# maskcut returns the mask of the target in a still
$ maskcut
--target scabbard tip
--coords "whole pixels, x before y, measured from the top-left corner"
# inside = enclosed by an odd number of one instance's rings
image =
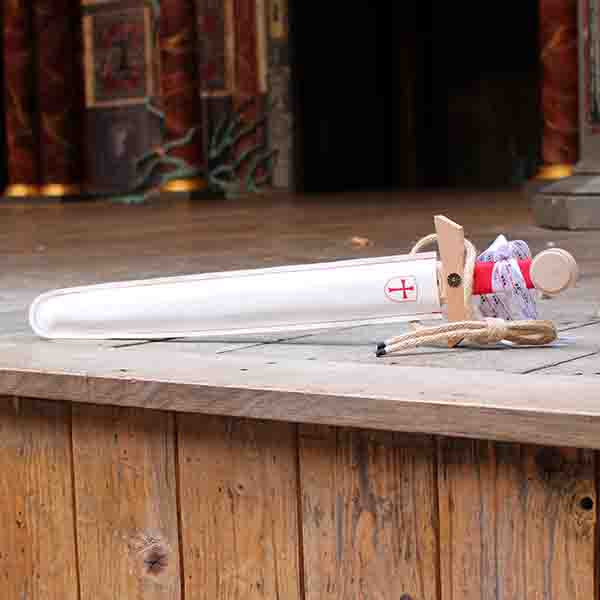
[[[377,345],[377,350],[384,350],[386,346],[386,343],[384,342],[379,342]]]
[[[385,348],[378,348],[375,353],[377,357],[381,357],[387,354]]]

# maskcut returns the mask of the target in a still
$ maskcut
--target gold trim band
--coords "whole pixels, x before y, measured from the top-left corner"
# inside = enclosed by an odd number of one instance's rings
[[[4,196],[12,198],[37,197],[41,196],[39,186],[31,184],[11,184],[6,187],[4,192]]]
[[[53,183],[42,185],[39,191],[41,195],[45,197],[56,197],[73,196],[81,194],[81,186],[74,184],[66,184]]]
[[[570,164],[555,164],[553,165],[546,165],[540,168],[540,169],[536,176],[536,179],[549,180],[556,180],[569,177],[574,173],[574,166]]]
[[[207,188],[207,184],[205,180],[200,178],[188,178],[184,179],[177,179],[169,182],[162,186],[162,191],[179,193],[184,192],[202,191]]]

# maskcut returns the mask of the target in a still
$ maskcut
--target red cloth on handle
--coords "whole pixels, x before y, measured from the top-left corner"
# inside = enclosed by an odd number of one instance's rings
[[[473,295],[481,295],[494,293],[492,286],[492,274],[495,262],[477,262],[475,266],[473,288]],[[530,272],[531,260],[519,260],[518,263],[520,270],[523,275],[528,289],[532,289],[535,287],[531,279]]]

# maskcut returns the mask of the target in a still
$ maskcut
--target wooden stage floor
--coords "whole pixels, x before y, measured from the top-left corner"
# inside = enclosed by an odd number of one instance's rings
[[[145,206],[98,204],[29,205],[0,204],[2,264],[0,275],[0,393],[34,394],[36,385],[50,385],[43,377],[71,372],[113,378],[124,384],[134,379],[166,379],[192,384],[199,377],[213,388],[237,386],[301,393],[310,391],[310,382],[320,382],[319,394],[355,396],[357,384],[363,397],[379,394],[396,399],[455,400],[456,390],[470,394],[468,401],[479,405],[497,401],[494,393],[481,400],[486,381],[521,386],[537,399],[551,376],[569,375],[569,390],[593,384],[600,373],[600,236],[595,232],[548,231],[533,226],[526,199],[516,190],[494,191],[425,191],[410,193],[371,193],[305,198],[284,196],[233,201],[160,202]],[[378,360],[373,353],[375,342],[404,330],[402,325],[351,328],[301,335],[259,336],[212,340],[177,340],[166,342],[53,342],[37,339],[28,327],[26,311],[35,295],[53,288],[120,280],[407,252],[414,241],[432,230],[432,216],[442,212],[465,226],[466,235],[481,249],[499,233],[529,241],[534,253],[554,244],[574,253],[582,270],[578,287],[555,299],[541,300],[541,316],[556,320],[566,344],[538,349],[424,349]],[[525,434],[507,420],[492,438],[542,442],[545,434],[531,426]],[[423,425],[422,431],[478,436],[486,426],[485,418],[479,424]],[[340,415],[318,417],[321,421],[345,424]],[[368,246],[353,246],[352,236],[368,237]],[[312,419],[302,409],[292,420]],[[277,418],[264,407],[255,415]],[[237,405],[222,410],[252,411]],[[79,382],[61,382],[78,390]],[[464,383],[466,374],[474,380],[468,387]],[[372,388],[362,383],[374,377]],[[575,420],[577,411],[567,411]],[[369,426],[379,426],[373,417]],[[194,410],[209,410],[199,405]]]

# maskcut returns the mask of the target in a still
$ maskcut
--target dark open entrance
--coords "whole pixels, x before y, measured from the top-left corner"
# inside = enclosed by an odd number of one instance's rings
[[[310,2],[292,1],[293,80],[295,85],[297,188],[307,192],[423,186],[495,185],[517,183],[533,175],[536,167],[541,127],[539,92],[538,12],[535,0],[508,0],[493,6],[472,0],[456,3],[441,3],[434,0],[409,0],[405,2],[320,3],[316,9]]]

